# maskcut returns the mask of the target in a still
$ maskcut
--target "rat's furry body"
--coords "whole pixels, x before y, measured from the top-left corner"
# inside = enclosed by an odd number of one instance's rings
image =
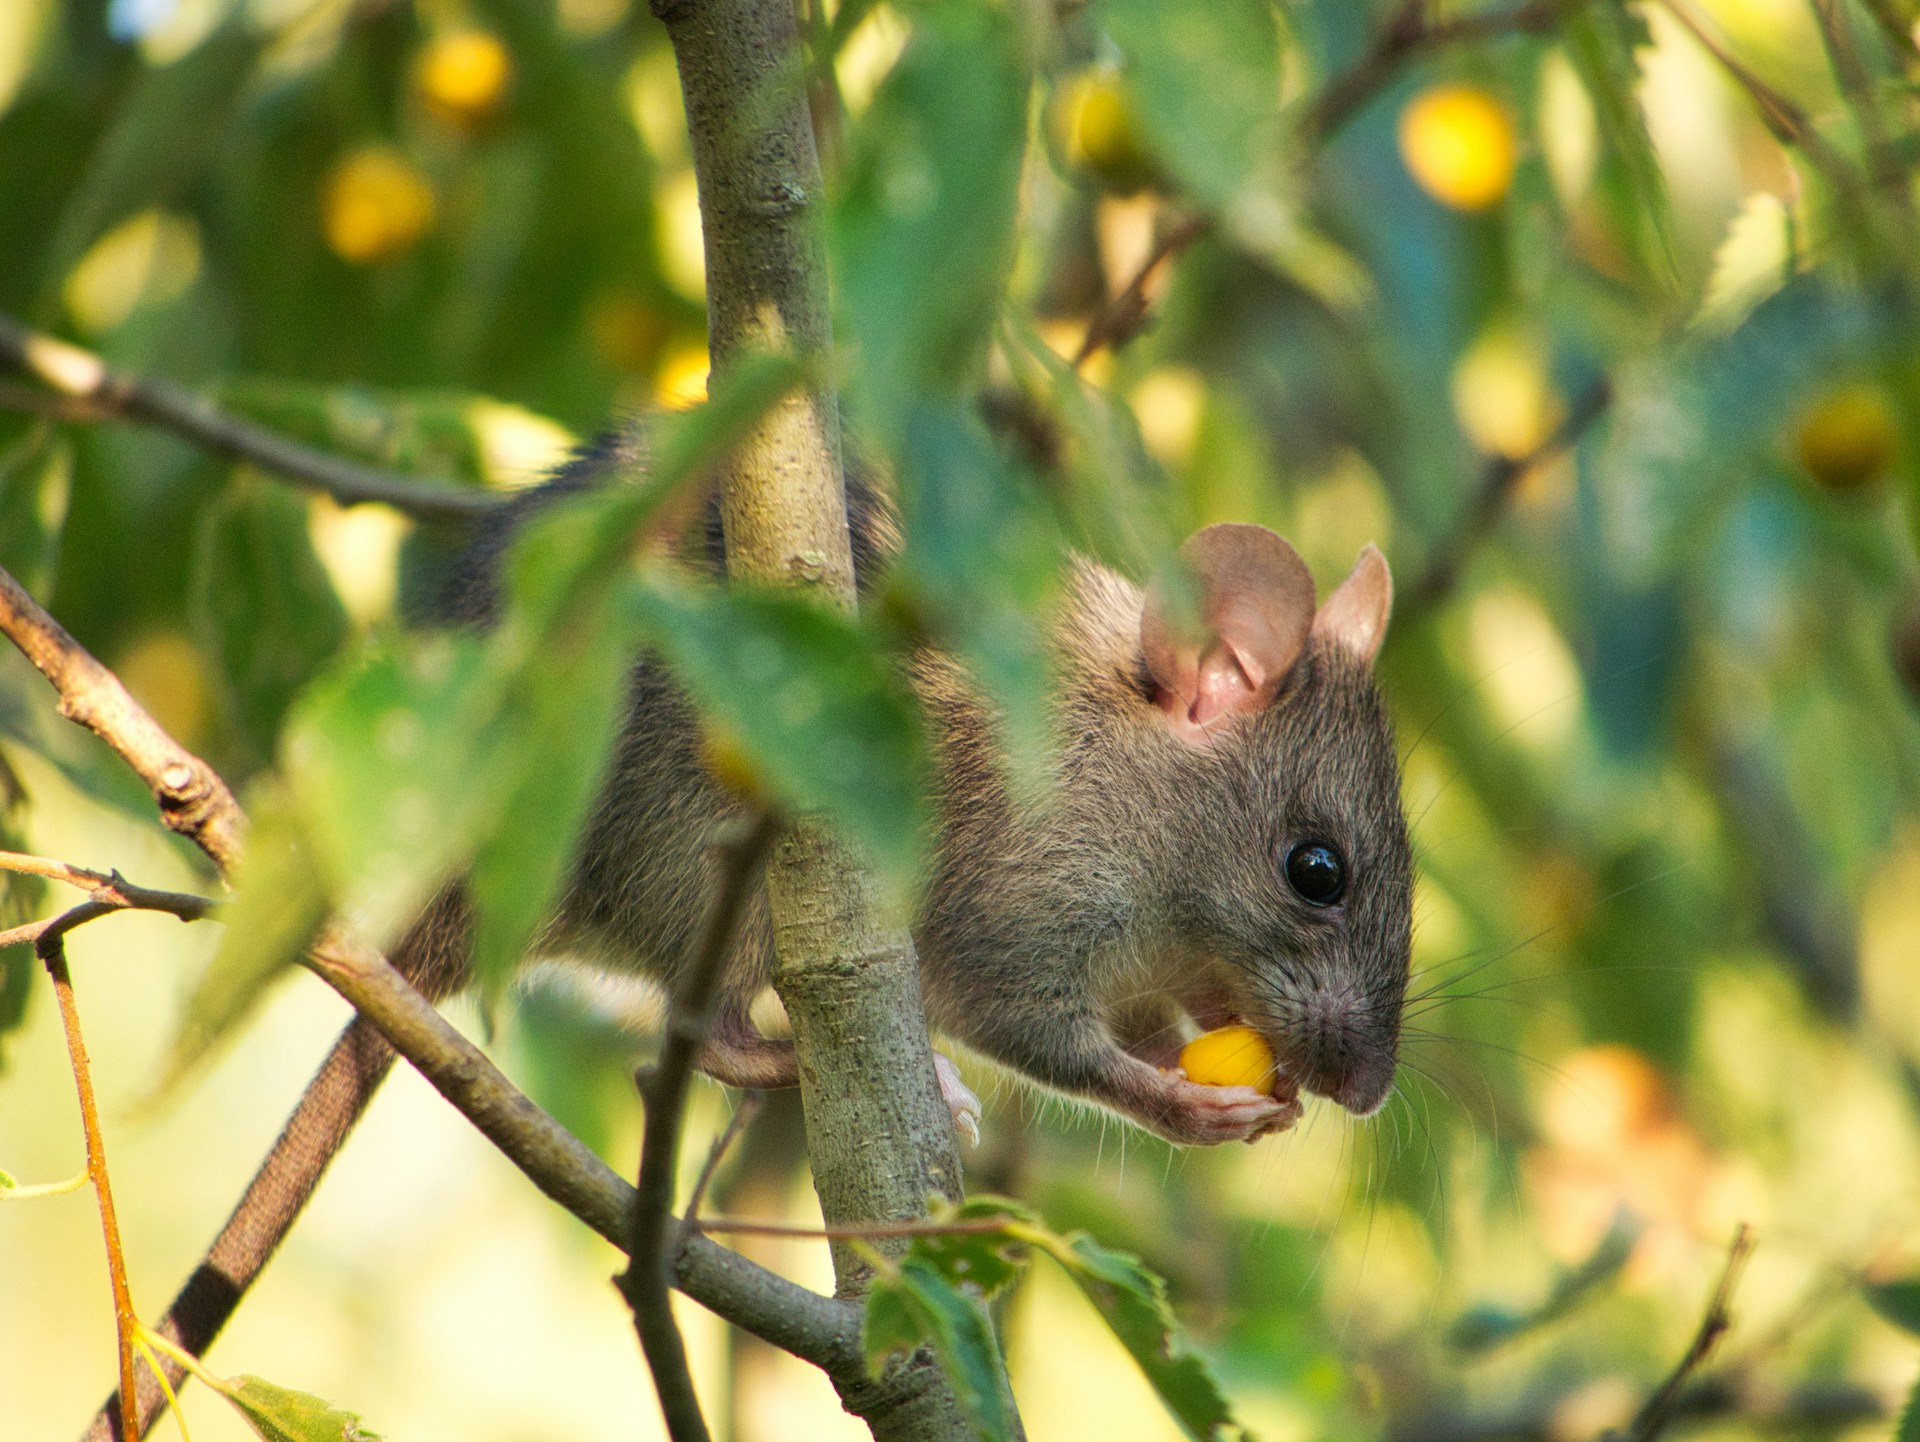
[[[1180,1143],[1250,1138],[1292,1124],[1300,1085],[1363,1113],[1377,1107],[1390,1086],[1407,974],[1411,871],[1390,726],[1364,656],[1338,631],[1307,633],[1281,674],[1251,688],[1236,668],[1239,701],[1196,730],[1175,707],[1143,644],[1143,618],[1159,601],[1104,566],[1073,559],[1053,632],[1055,749],[1043,785],[1015,788],[993,718],[956,662],[925,653],[911,673],[937,752],[933,863],[914,932],[930,1022],[938,1030],[1043,1085],[1099,1102]],[[693,707],[656,658],[635,665],[628,717],[560,908],[541,944],[611,970],[669,978],[698,935],[718,876],[711,841],[740,804],[708,771]],[[744,914],[702,1067],[725,1082],[762,1088],[794,1082],[791,1043],[761,1037],[746,1010],[772,974],[772,927],[762,891]],[[502,513],[472,545],[444,610],[453,620],[482,625],[494,609],[499,560],[525,516],[640,460],[629,440],[594,452]],[[1278,1094],[1192,1085],[1172,1069],[1183,1011],[1205,1027],[1240,1017],[1267,1035],[1285,1070]],[[447,991],[464,977],[465,909],[456,890],[445,894],[400,947],[402,965]],[[1308,836],[1337,848],[1352,876],[1338,906],[1310,906],[1290,887],[1282,866],[1290,845]],[[858,486],[849,491],[857,563],[867,577],[894,546],[887,510]],[[1237,574],[1227,577],[1230,604],[1250,589]]]

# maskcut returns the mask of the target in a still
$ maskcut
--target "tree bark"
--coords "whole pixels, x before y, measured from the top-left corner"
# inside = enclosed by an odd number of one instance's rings
[[[924,1216],[930,1194],[958,1198],[962,1184],[953,1128],[935,1076],[906,918],[891,911],[854,857],[818,820],[801,819],[776,846],[767,868],[777,956],[775,983],[795,1030],[810,1160],[825,1219],[832,1226]],[[773,350],[826,359],[832,349],[826,261],[818,214],[823,196],[791,0],[654,0],[674,46],[685,99],[705,237],[711,361],[716,376],[747,352]],[[785,402],[739,447],[725,476],[722,506],[730,576],[737,580],[802,587],[850,610],[855,600],[836,395],[825,382]],[[882,1439],[963,1439],[972,1435],[945,1382],[924,1358],[877,1388],[841,1386],[842,1399]],[[867,1273],[850,1247],[835,1246],[837,1292],[847,1297],[863,1291]]]

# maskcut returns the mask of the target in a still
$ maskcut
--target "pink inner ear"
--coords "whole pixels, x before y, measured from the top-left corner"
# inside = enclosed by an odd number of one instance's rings
[[[1140,626],[1143,655],[1160,691],[1157,700],[1177,735],[1204,745],[1208,728],[1233,715],[1267,705],[1305,647],[1314,614],[1314,589],[1304,563],[1284,540],[1263,527],[1231,524],[1208,527],[1183,544],[1177,560],[1190,573],[1192,607],[1176,609],[1166,585],[1157,582],[1150,590]]]

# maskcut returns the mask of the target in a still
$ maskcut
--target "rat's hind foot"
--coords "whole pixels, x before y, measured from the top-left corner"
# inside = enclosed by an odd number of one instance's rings
[[[977,1147],[980,1142],[981,1105],[976,1095],[966,1086],[953,1062],[943,1054],[936,1051],[933,1058],[942,1094],[950,1113],[956,1131],[967,1137],[971,1145]]]
[[[798,1070],[793,1044],[790,1039],[769,1039],[760,1034],[743,1011],[725,1011],[715,1019],[696,1061],[698,1069],[724,1084],[742,1089],[769,1090],[798,1085]]]

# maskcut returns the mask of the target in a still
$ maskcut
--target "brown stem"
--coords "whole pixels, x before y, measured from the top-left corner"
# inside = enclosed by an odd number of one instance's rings
[[[344,505],[378,501],[422,518],[450,518],[482,512],[500,504],[500,498],[482,490],[426,480],[351,462],[306,446],[248,420],[228,414],[199,395],[161,379],[135,377],[111,371],[99,356],[0,314],[0,362],[36,380],[68,403],[92,407],[99,417],[156,425],[228,458],[251,462],[297,483],[327,493]]]
[[[61,933],[54,931],[37,944],[37,952],[46,968],[55,992],[79,1099],[85,1142],[88,1174],[96,1195],[104,1237],[115,1312],[121,1404],[119,1417],[122,1439],[138,1438],[138,1421],[134,1405],[135,1389],[134,1339],[138,1323],[130,1293],[105,1156],[91,1074]]]
[[[696,1059],[710,1029],[714,1000],[737,929],[775,827],[765,816],[755,819],[750,832],[725,849],[722,884],[696,955],[678,980],[668,1011],[659,1058],[642,1083],[646,1122],[632,1219],[629,1268],[617,1281],[634,1314],[636,1330],[654,1380],[660,1407],[672,1442],[708,1442],[709,1434],[692,1381],[683,1339],[672,1314],[670,1298],[672,1259],[681,1231],[673,1226],[673,1194],[685,1100]]]
[[[1571,9],[1586,0],[1533,0],[1510,10],[1456,17],[1437,21],[1427,19],[1424,0],[1406,0],[1378,34],[1366,54],[1307,106],[1300,120],[1300,138],[1308,145],[1318,144],[1340,128],[1392,81],[1403,66],[1414,58],[1452,44],[1505,35],[1540,32],[1551,28]]]
[[[1668,1377],[1643,1406],[1628,1432],[1628,1442],[1654,1442],[1666,1428],[1683,1388],[1731,1326],[1730,1301],[1743,1267],[1754,1247],[1754,1235],[1746,1223],[1739,1224],[1719,1280],[1691,1344]]]
[[[116,676],[87,652],[5,571],[0,569],[0,628],[56,688],[61,715],[95,733],[122,757],[152,792],[166,826],[197,843],[224,872],[230,872],[239,855],[244,825],[243,812],[222,779],[208,765],[175,742],[131,696]]]
[[[1421,608],[1433,605],[1448,595],[1470,555],[1489,535],[1521,483],[1539,467],[1574,445],[1610,406],[1613,396],[1610,381],[1601,377],[1582,394],[1552,433],[1521,457],[1495,456],[1486,464],[1478,492],[1460,524],[1429,561],[1428,566],[1409,589],[1409,601]]]
[[[1212,221],[1209,217],[1197,216],[1182,220],[1165,233],[1129,281],[1093,317],[1071,364],[1078,371],[1102,348],[1117,350],[1136,337],[1143,329],[1151,307],[1148,291],[1161,269],[1211,229]]]

